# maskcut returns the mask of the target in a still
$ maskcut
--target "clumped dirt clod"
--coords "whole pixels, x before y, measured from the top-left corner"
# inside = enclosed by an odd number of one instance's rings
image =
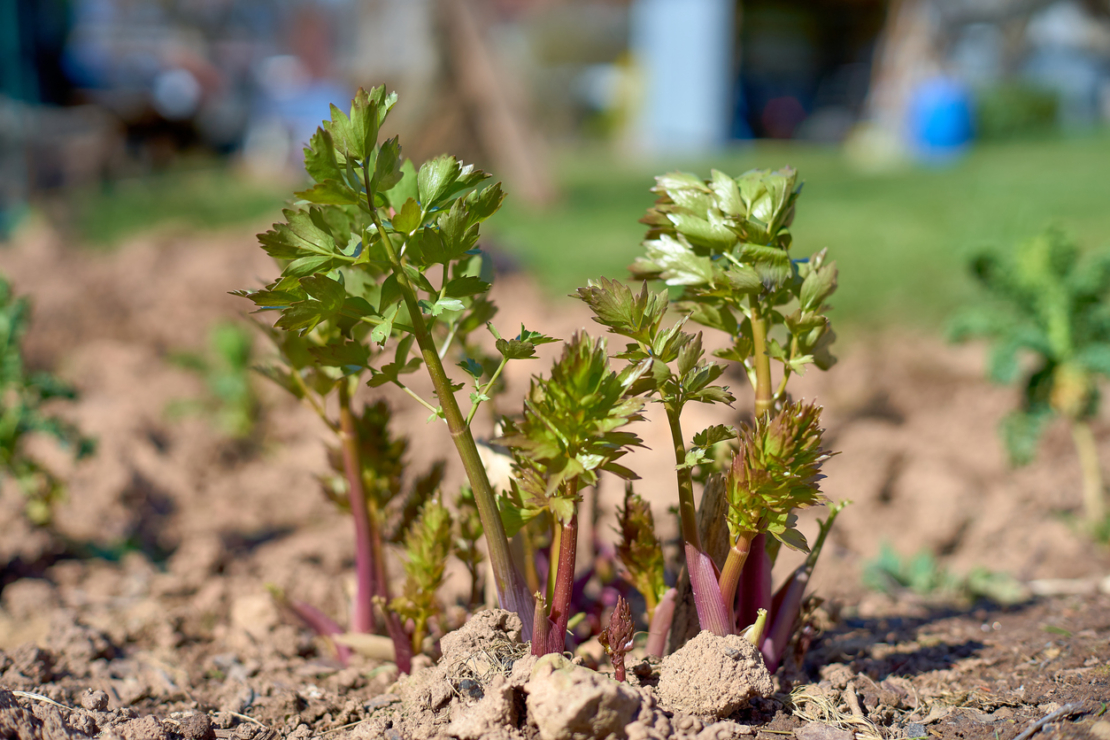
[[[622,739],[627,737],[625,728],[639,711],[642,699],[637,692],[602,674],[572,664],[560,655],[547,655],[540,659],[533,668],[531,680],[525,685],[529,718],[536,724],[541,740],[591,740]]]
[[[769,674],[757,649],[746,638],[734,635],[719,637],[707,631],[702,631],[679,650],[663,659],[661,666],[658,693],[663,707],[669,710],[704,717],[722,718],[730,715],[756,697],[770,697],[775,691]]]

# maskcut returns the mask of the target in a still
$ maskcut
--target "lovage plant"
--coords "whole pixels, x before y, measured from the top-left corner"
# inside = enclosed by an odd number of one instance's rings
[[[80,458],[92,453],[95,444],[73,425],[45,411],[42,404],[53,399],[74,399],[76,394],[73,388],[49,373],[29,373],[24,366],[22,344],[30,319],[30,303],[25,297],[16,297],[8,281],[0,276],[0,473],[14,480],[26,498],[24,510],[28,519],[35,524],[43,526],[52,524],[55,506],[64,498],[66,488],[62,480],[49,468],[27,452],[26,441],[35,433],[48,435]]]
[[[347,501],[356,525],[358,589],[353,627],[357,631],[373,630],[373,597],[390,604],[378,530],[361,473],[360,422],[351,397],[360,383],[397,386],[444,423],[465,468],[486,539],[500,605],[520,615],[530,633],[534,602],[513,562],[493,491],[469,427],[509,361],[533,358],[536,345],[555,340],[524,329],[515,338],[503,338],[490,323],[497,310],[484,296],[490,286],[489,264],[477,247],[480,224],[499,209],[504,196],[499,184],[484,185],[488,175],[445,155],[416,167],[402,156],[397,137],[378,142],[380,129],[397,98],[379,88],[358,93],[348,114],[333,106],[331,118],[316,132],[304,154],[307,173],[314,182],[284,214],[285,221],[259,237],[263,248],[283,266],[280,276],[261,290],[239,291],[261,310],[280,313],[272,331],[284,362],[266,372],[280,384],[312,405],[340,438]],[[500,356],[491,369],[470,353],[472,332],[488,327]],[[386,623],[402,663],[410,642],[395,611],[386,609]],[[435,397],[425,399],[404,380],[422,368],[429,374]],[[455,363],[468,382],[453,381],[445,368]],[[338,407],[338,422],[325,411],[331,397]],[[465,412],[457,396],[461,392],[471,405]]]
[[[1022,382],[1022,406],[1005,417],[999,430],[1013,464],[1026,464],[1032,459],[1043,431],[1053,419],[1062,418],[1069,426],[1083,472],[1083,495],[1087,524],[1092,529],[1106,526],[1107,516],[1103,480],[1090,420],[1096,415],[1100,400],[1097,380],[1110,375],[1110,251],[1082,255],[1072,240],[1058,230],[1051,229],[1010,251],[988,251],[973,258],[972,272],[987,293],[990,301],[964,310],[951,321],[950,337],[958,342],[972,337],[985,337],[994,343],[989,358],[989,374],[995,381],[1005,383]],[[1023,372],[1019,357],[1024,353],[1036,359],[1031,372]]]
[[[678,295],[679,321],[666,328],[667,292],[651,293],[645,285],[638,294],[621,284],[602,278],[577,292],[608,330],[632,340],[619,356],[641,369],[633,393],[644,393],[663,406],[671,430],[681,526],[687,565],[700,625],[719,635],[733,634],[743,627],[756,626],[750,638],[762,645],[770,663],[776,666],[786,645],[770,645],[774,635],[792,630],[802,598],[770,595],[770,569],[781,543],[804,552],[809,546],[795,526],[795,510],[825,502],[818,489],[819,469],[829,453],[822,448],[818,406],[795,404],[787,395],[788,381],[812,364],[825,370],[835,362],[828,349],[834,338],[824,303],[836,288],[836,270],[823,251],[801,261],[790,258],[791,224],[801,186],[793,169],[774,172],[752,171],[735,178],[714,170],[709,181],[682,172],[659,177],[654,191],[660,196],[643,220],[649,227],[644,254],[631,268],[637,278],[665,281]],[[714,355],[741,366],[754,391],[755,421],[739,433],[727,425],[715,425],[694,434],[688,446],[680,420],[686,403],[731,404],[735,399],[729,389],[716,383],[727,368],[705,357],[702,334],[685,331],[690,323],[725,333],[728,345]],[[739,449],[731,466],[726,488],[730,542],[727,557],[720,571],[701,542],[695,509],[693,468],[713,464],[712,447],[739,438]],[[825,533],[840,509],[835,507],[806,566],[811,571]],[[769,633],[763,636],[759,614],[771,619]],[[777,384],[772,368],[779,365]],[[768,616],[776,602],[778,614]]]

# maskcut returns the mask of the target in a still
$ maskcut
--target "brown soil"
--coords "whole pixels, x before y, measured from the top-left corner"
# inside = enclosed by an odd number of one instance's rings
[[[0,270],[35,303],[35,320],[25,348],[32,367],[54,369],[81,389],[80,402],[57,408],[100,442],[96,456],[75,465],[37,441],[33,448],[70,480],[70,498],[58,511],[56,533],[31,527],[20,515],[20,496],[5,482],[0,506],[0,737],[238,738],[415,736],[421,711],[441,737],[491,737],[541,737],[542,687],[526,661],[475,696],[463,697],[446,677],[427,691],[429,709],[404,700],[394,667],[356,658],[347,669],[334,662],[325,646],[276,607],[263,587],[270,583],[344,621],[353,557],[348,525],[319,493],[315,476],[325,470],[324,430],[312,413],[264,384],[264,437],[252,446],[228,443],[202,418],[167,419],[167,404],[204,393],[200,380],[168,361],[171,351],[201,349],[211,324],[245,309],[227,290],[260,284],[274,269],[247,231],[204,239],[165,231],[104,255],[73,250],[40,228],[0,254]],[[807,375],[800,390],[824,403],[831,446],[842,453],[827,466],[829,496],[856,501],[841,516],[814,580],[829,622],[801,664],[780,669],[771,697],[753,699],[721,721],[678,713],[654,701],[660,667],[629,657],[630,695],[582,677],[544,679],[590,686],[609,721],[639,702],[625,727],[565,731],[621,737],[776,738],[793,733],[806,740],[920,737],[1010,739],[1058,709],[1064,713],[1038,729],[1046,736],[1110,738],[1110,597],[1098,589],[1110,569],[1108,552],[1077,534],[1068,517],[1079,511],[1079,467],[1064,429],[1052,430],[1036,465],[1009,470],[993,430],[1014,396],[982,381],[982,347],[949,348],[932,339],[879,337],[842,348],[842,361],[831,373]],[[911,595],[883,596],[863,590],[859,572],[885,540],[906,556],[927,548],[957,574],[979,566],[1009,573],[1041,592],[1074,591],[1009,607],[942,605]],[[528,281],[514,276],[498,287],[499,327],[519,322],[559,337],[593,324],[577,305],[537,306]],[[666,480],[671,468],[662,424],[641,431],[651,449],[632,463],[646,482]],[[581,541],[611,542],[617,485],[601,486],[596,527],[584,522]],[[408,400],[387,394],[403,427],[428,439],[439,433]],[[676,535],[666,488],[644,484],[665,536]],[[411,456],[416,469],[446,453],[443,443],[414,445]],[[547,360],[512,368],[510,399]],[[464,569],[452,564],[448,598],[470,591]],[[693,408],[689,429],[723,421],[711,408]],[[440,630],[460,626],[462,610],[451,607]],[[1095,429],[1104,443],[1110,428],[1104,418]],[[447,491],[462,478],[450,465]],[[803,519],[811,534],[819,511]]]

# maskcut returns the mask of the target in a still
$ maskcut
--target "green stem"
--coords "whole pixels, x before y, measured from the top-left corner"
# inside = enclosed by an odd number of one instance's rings
[[[560,551],[560,544],[562,533],[562,527],[556,518],[552,515],[552,530],[551,541],[549,547],[549,567],[546,588],[545,598],[549,602],[553,600],[554,591],[558,568],[558,560],[552,555]]]
[[[301,390],[305,401],[317,414],[333,433],[339,433],[339,428],[327,415],[324,409],[318,402],[313,394],[312,394],[298,371],[295,369],[291,369],[290,376]]]
[[[539,592],[540,588],[537,569],[536,571],[535,557],[536,555],[535,545],[532,533],[527,525],[521,528],[519,532],[524,556],[524,574],[525,580],[530,590],[533,593]]]
[[[762,315],[762,309],[757,296],[751,295],[750,300],[751,323],[753,332],[754,362],[756,375],[755,400],[755,413],[758,418],[772,410],[774,403],[770,364],[770,357],[767,350],[767,324]]]
[[[752,541],[755,537],[755,533],[742,533],[736,540],[729,550],[724,566],[720,572],[719,584],[724,603],[731,608],[735,604],[736,592],[740,578],[751,548]]]
[[[480,395],[485,395],[497,380],[508,362],[507,358],[503,358],[500,364],[488,382],[478,390]],[[482,401],[478,401],[473,404],[467,416],[466,421],[467,427],[471,423]]]
[[[1099,463],[1097,444],[1088,422],[1078,419],[1071,422],[1071,429],[1073,440],[1079,456],[1083,474],[1083,492],[1086,516],[1090,526],[1098,526],[1106,520],[1106,508],[1104,498],[1102,475]]]
[[[677,469],[680,519],[684,542],[700,552],[701,548],[697,524],[696,511],[693,494],[693,483],[689,467],[682,467]],[[685,463],[686,453],[680,420],[681,408],[671,403],[664,403],[670,428],[675,457],[676,465],[681,466]]]
[[[404,384],[398,381],[393,381],[396,386],[431,412],[437,414],[439,413],[439,409],[432,405]]]
[[[533,602],[525,584],[513,565],[508,541],[489,479],[470,430],[460,410],[433,339],[426,327],[413,286],[373,204],[368,185],[369,178],[364,165],[364,177],[367,183],[367,196],[373,221],[399,286],[412,322],[413,332],[432,381],[451,435],[473,491],[480,518],[483,525],[500,605],[505,609],[517,613],[525,626],[526,636],[532,623]]]

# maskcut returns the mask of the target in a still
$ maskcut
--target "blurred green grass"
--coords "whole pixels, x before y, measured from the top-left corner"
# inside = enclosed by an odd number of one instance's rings
[[[284,183],[265,183],[243,177],[228,167],[213,163],[198,167],[179,166],[160,173],[118,181],[74,194],[72,204],[73,227],[82,241],[95,247],[111,247],[132,236],[153,228],[170,224],[190,229],[209,230],[270,217],[280,219],[280,209],[291,196],[292,186]]]
[[[595,151],[570,152],[558,160],[558,174],[563,191],[562,201],[550,211],[534,211],[510,197],[487,229],[501,247],[517,258],[552,295],[568,294],[594,276],[626,277],[626,267],[637,254],[645,228],[637,222],[651,201],[652,175],[679,168],[707,176],[711,166],[734,175],[751,168],[794,166],[806,182],[794,226],[794,254],[802,257],[826,246],[840,267],[840,287],[832,299],[834,324],[851,333],[901,325],[935,332],[954,307],[975,294],[965,266],[970,253],[982,247],[1014,245],[1053,223],[1060,224],[1086,248],[1110,247],[1110,134],[979,145],[964,159],[947,167],[902,169],[882,174],[866,174],[853,169],[838,149],[763,143],[725,153],[711,161],[674,159],[634,163]]]

